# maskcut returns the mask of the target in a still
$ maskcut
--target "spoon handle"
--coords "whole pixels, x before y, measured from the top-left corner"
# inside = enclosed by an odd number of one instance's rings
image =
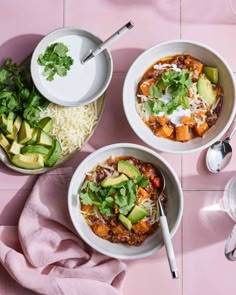
[[[236,122],[235,120],[231,130],[229,134],[225,140],[230,141],[232,137],[236,130]]]
[[[178,272],[175,256],[172,243],[171,240],[169,229],[166,216],[165,215],[160,199],[158,199],[159,212],[160,216],[160,222],[163,238],[166,251],[170,269],[172,274],[173,279],[174,278],[178,278],[179,277]]]

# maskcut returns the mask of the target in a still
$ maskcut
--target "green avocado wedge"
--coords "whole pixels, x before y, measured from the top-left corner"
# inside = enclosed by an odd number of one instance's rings
[[[119,214],[118,218],[123,225],[129,230],[133,229],[132,228],[132,224],[130,220],[122,214]]]
[[[135,180],[141,175],[140,171],[132,164],[127,161],[122,160],[118,162],[118,172],[121,173],[122,173],[129,177],[130,179]]]
[[[42,155],[38,154],[29,154],[25,155],[21,154],[17,154],[13,156],[11,160],[13,164],[17,166],[18,167],[26,169],[36,169],[43,168],[44,166],[44,160]]]
[[[52,137],[44,131],[45,130],[40,129],[37,136],[37,144],[42,145],[49,147],[52,146],[53,142]]]
[[[101,184],[102,187],[107,187],[117,185],[123,182],[128,180],[127,176],[126,176],[123,174],[122,174],[117,177],[108,177],[103,180]]]
[[[32,137],[32,129],[28,123],[24,120],[21,125],[18,136],[18,141],[20,144],[24,144],[29,141]]]
[[[203,67],[203,72],[206,76],[212,83],[217,84],[218,82],[218,69],[214,67],[206,66]]]
[[[142,208],[139,206],[135,205],[135,206],[130,213],[127,218],[128,218],[128,221],[129,219],[131,223],[135,223],[143,219],[147,214],[146,210]]]
[[[22,154],[35,153],[41,154],[43,155],[47,155],[49,153],[49,149],[43,146],[39,145],[29,145],[22,147],[21,152]]]
[[[45,163],[48,167],[52,167],[58,160],[60,156],[61,152],[62,151],[61,146],[58,140],[53,140],[52,146],[51,149],[50,149],[48,154],[45,159]]]
[[[53,119],[50,117],[44,117],[46,118],[42,118],[39,122],[39,127],[44,131],[47,133],[49,133],[51,131],[53,124]]]
[[[200,77],[198,80],[197,85],[198,92],[199,94],[204,100],[206,102],[211,106],[212,105],[216,102],[216,93],[212,86],[211,81],[204,77]]]

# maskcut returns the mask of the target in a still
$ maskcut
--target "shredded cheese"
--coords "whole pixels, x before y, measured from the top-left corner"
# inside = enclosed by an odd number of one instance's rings
[[[41,118],[48,116],[53,118],[53,127],[51,131],[51,135],[56,138],[60,142],[62,149],[61,158],[68,155],[77,149],[80,149],[86,140],[93,130],[98,120],[97,102],[94,102],[84,106],[74,107],[66,107],[50,103],[46,110],[41,113]]]

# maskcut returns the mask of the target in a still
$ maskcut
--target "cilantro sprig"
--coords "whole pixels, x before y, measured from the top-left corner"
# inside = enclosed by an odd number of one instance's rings
[[[31,126],[36,126],[39,118],[40,111],[46,108],[49,102],[38,92],[34,86],[30,76],[28,68],[26,66],[22,66],[12,62],[12,58],[7,58],[4,64],[0,69],[0,115],[5,114],[7,115],[12,112],[17,115],[21,116],[30,123]]]
[[[192,81],[190,77],[190,73],[185,70],[182,70],[178,72],[172,71],[168,71],[163,73],[160,78],[155,85],[150,86],[150,96],[154,98],[154,100],[149,100],[144,103],[144,106],[150,115],[158,114],[159,112],[163,112],[167,114],[172,114],[180,105],[185,109],[189,109],[189,102],[187,97],[188,93],[188,89],[192,86]],[[163,95],[163,89],[165,89],[165,92],[171,95],[170,101],[166,103],[160,99]]]
[[[119,212],[125,215],[129,213],[133,207],[135,203],[138,187],[146,187],[149,183],[148,177],[139,176],[135,182],[130,179],[116,185],[104,188],[100,184],[86,180],[80,189],[79,194],[80,199],[82,204],[87,205],[96,205],[101,213],[105,215],[110,216],[114,213],[114,204],[118,205]]]
[[[44,70],[43,74],[46,76],[48,81],[53,81],[56,74],[60,76],[66,76],[68,71],[70,70],[70,68],[74,61],[73,60],[69,55],[67,55],[68,51],[68,47],[62,43],[61,42],[59,43],[54,43],[47,47],[44,53],[45,54],[40,54],[37,61],[39,65],[43,66]]]

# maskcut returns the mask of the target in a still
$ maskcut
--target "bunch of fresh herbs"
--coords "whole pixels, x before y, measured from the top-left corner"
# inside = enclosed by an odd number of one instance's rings
[[[150,87],[150,96],[154,98],[154,100],[149,100],[144,103],[144,106],[150,115],[158,114],[159,112],[163,112],[167,114],[172,114],[180,105],[185,109],[189,109],[189,102],[187,97],[188,91],[192,84],[192,80],[191,80],[189,72],[185,70],[178,71],[180,72],[170,71],[164,72],[161,77],[156,84]],[[163,91],[171,95],[171,100],[166,103],[160,99],[163,95]]]
[[[119,212],[125,215],[129,213],[129,211],[133,208],[137,194],[138,187],[146,187],[149,183],[148,178],[140,176],[135,182],[130,179],[119,184],[112,186],[104,188],[98,183],[86,180],[80,189],[79,194],[82,204],[87,205],[96,205],[101,213],[110,216],[114,213],[114,205],[117,204],[119,208]]]
[[[36,126],[38,122],[39,116],[41,111],[47,107],[48,102],[35,88],[31,79],[28,68],[24,66],[17,65],[16,63],[13,63],[11,58],[7,58],[5,63],[0,69],[0,115],[5,114],[7,115],[12,112],[16,115],[20,115],[22,117],[32,126]]]
[[[37,61],[39,65],[43,66],[44,70],[43,74],[46,76],[48,81],[53,81],[56,74],[60,76],[66,76],[68,71],[69,71],[72,64],[73,64],[73,60],[68,54],[67,56],[68,48],[68,47],[62,43],[54,43],[49,46],[45,50],[44,54],[40,54]]]

